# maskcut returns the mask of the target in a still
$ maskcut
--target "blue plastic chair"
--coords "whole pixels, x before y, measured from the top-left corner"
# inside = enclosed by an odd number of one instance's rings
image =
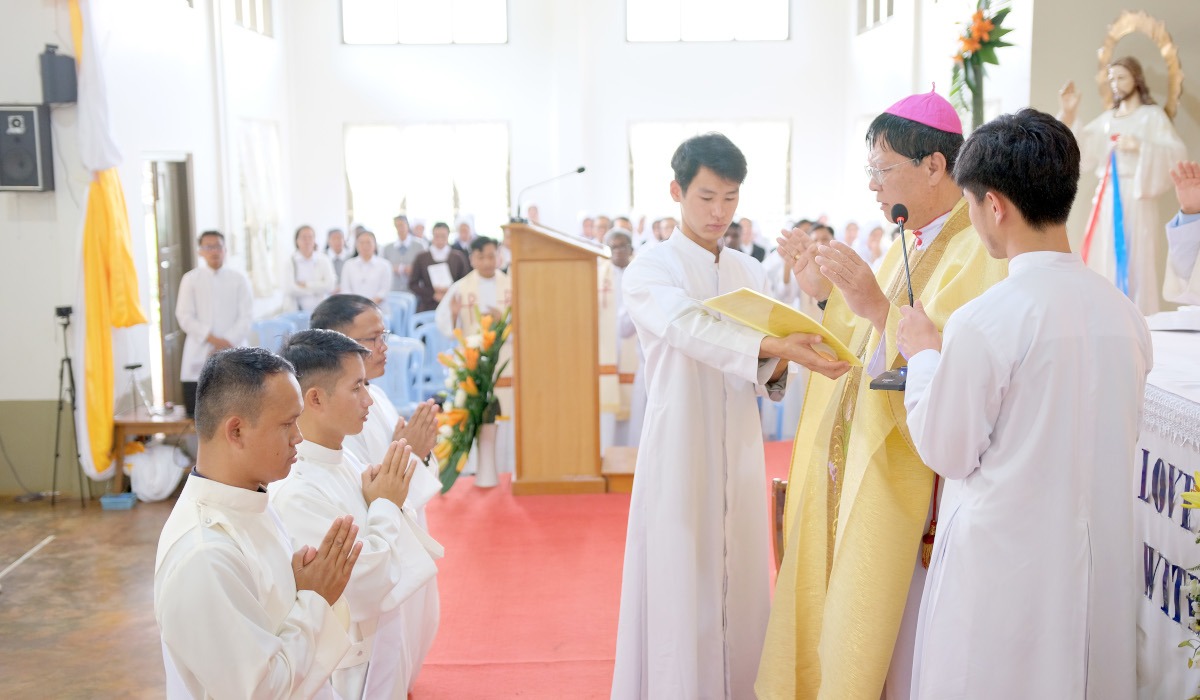
[[[252,328],[257,339],[256,346],[268,349],[274,353],[278,354],[286,337],[295,331],[293,324],[288,320],[276,317],[252,322]]]
[[[388,338],[388,352],[384,375],[376,380],[402,416],[411,416],[418,402],[421,398],[418,393],[418,384],[421,375],[424,352],[424,345],[418,340],[390,334]]]
[[[410,320],[415,311],[417,304],[417,297],[412,293],[400,291],[387,292],[386,299],[387,310],[390,315],[391,331],[395,334],[412,338]]]
[[[449,351],[453,346],[452,340],[441,334],[436,325],[436,311],[427,311],[414,314],[411,319],[411,336],[421,341],[425,347],[420,379],[418,383],[418,398],[423,399],[445,390],[445,382],[447,370],[437,359],[438,353]]]
[[[286,321],[291,324],[293,331],[298,331],[310,328],[310,320],[311,316],[310,312],[304,311],[296,311],[279,315],[277,318]]]

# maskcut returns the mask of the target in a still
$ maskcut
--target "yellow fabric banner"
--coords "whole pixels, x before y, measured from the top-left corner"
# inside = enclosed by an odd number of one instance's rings
[[[82,370],[83,377],[80,401],[86,424],[84,432],[88,445],[80,445],[82,453],[86,448],[94,473],[100,474],[108,470],[111,460],[114,411],[114,377],[112,343],[112,327],[127,327],[147,322],[139,301],[137,275],[132,256],[128,212],[117,168],[113,167],[95,173],[89,188],[83,230],[82,263],[84,292],[81,313],[84,319],[85,337]],[[71,27],[78,69],[84,61],[84,20],[78,0],[70,0]],[[105,106],[85,103],[81,93],[80,112]]]

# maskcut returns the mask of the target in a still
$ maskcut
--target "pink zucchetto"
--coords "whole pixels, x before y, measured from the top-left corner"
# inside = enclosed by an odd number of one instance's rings
[[[885,113],[900,117],[946,132],[962,135],[963,131],[959,115],[947,100],[935,92],[914,95],[900,100],[887,109]]]

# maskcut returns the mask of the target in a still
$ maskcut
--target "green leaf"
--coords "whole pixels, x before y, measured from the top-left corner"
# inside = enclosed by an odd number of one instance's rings
[[[993,25],[997,25],[1002,22],[1008,15],[1012,8],[1005,8],[998,11],[991,19]]]
[[[995,65],[998,65],[998,61],[995,54],[995,48],[991,46],[983,46],[977,53],[977,54],[983,62]]]
[[[1013,29],[996,27],[989,34],[989,38],[993,40],[1001,37],[1013,31]]]
[[[1014,44],[1002,41],[997,41],[995,42],[989,42],[989,46],[994,53],[995,48],[996,49],[1011,46]]]

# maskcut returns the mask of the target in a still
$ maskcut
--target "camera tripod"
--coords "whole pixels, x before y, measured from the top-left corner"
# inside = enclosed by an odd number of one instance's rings
[[[62,420],[64,407],[64,389],[66,390],[70,406],[70,423],[75,444],[76,468],[79,480],[80,507],[86,507],[80,450],[75,420],[77,415],[76,388],[73,366],[68,347],[68,332],[70,324],[70,307],[60,307],[56,312],[59,324],[62,328],[63,342],[63,356],[60,361],[59,376],[58,407],[56,421],[55,448],[52,487],[51,492],[51,504],[55,506],[58,493],[57,486],[58,468],[61,446]]]

